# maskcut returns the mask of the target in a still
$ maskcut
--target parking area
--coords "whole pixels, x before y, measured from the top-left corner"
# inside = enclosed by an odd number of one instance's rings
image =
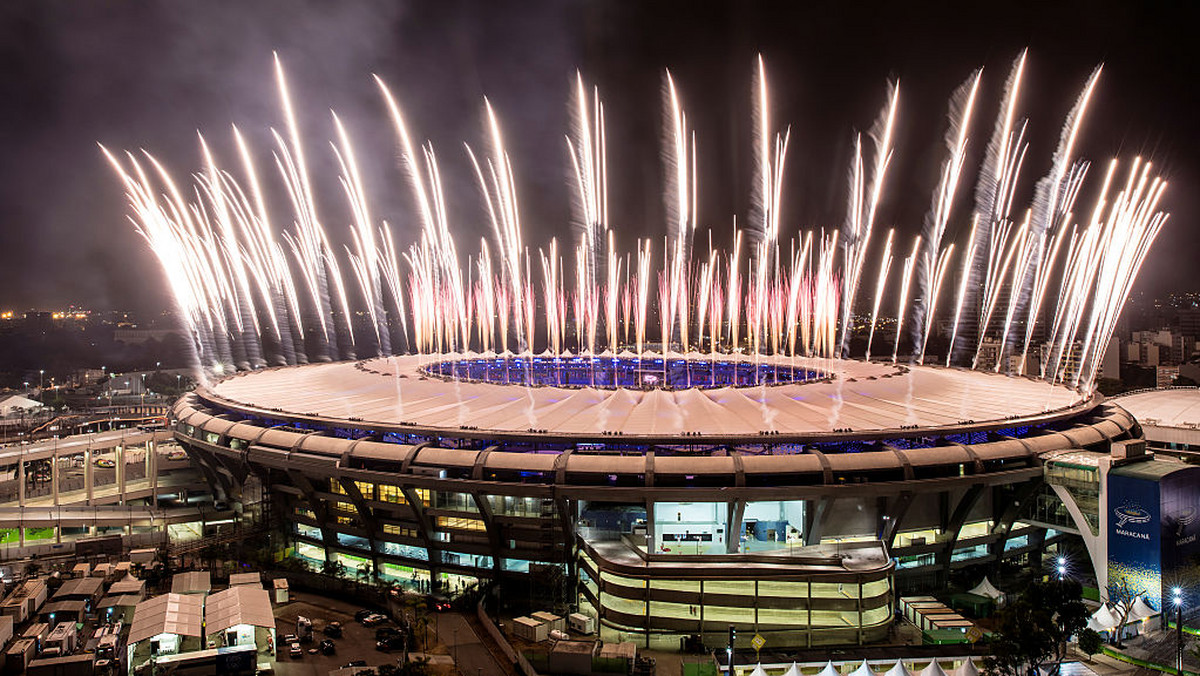
[[[303,645],[304,655],[298,658],[289,657],[287,645],[279,645],[275,671],[283,676],[326,676],[330,671],[341,667],[353,660],[364,660],[367,666],[374,667],[385,664],[396,664],[403,654],[402,650],[387,652],[376,650],[376,630],[380,627],[396,627],[395,623],[389,621],[376,627],[366,627],[354,620],[354,615],[362,606],[323,596],[292,592],[291,602],[275,607],[276,634],[281,642],[283,636],[296,633],[297,617],[304,616],[311,620],[313,627],[313,641]],[[333,655],[310,654],[310,649],[317,647],[326,636],[323,630],[332,620],[342,624],[342,637],[332,639],[336,651]],[[446,646],[435,645],[429,649],[432,654],[447,655]],[[452,666],[440,665],[433,673],[455,674]],[[435,627],[430,625],[431,640],[436,643]]]

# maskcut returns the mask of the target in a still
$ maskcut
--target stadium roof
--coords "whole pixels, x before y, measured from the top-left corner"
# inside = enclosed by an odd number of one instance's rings
[[[427,376],[419,369],[431,357],[401,356],[364,361],[289,367],[239,374],[215,384],[205,398],[270,418],[273,413],[313,419],[354,420],[354,425],[387,427],[400,425],[449,430],[481,430],[503,434],[539,434],[595,438],[599,433],[656,439],[681,436],[734,437],[769,433],[800,436],[843,432],[868,433],[895,430],[955,428],[988,422],[1015,426],[1087,404],[1088,395],[1042,381],[967,370],[852,361],[778,358],[780,364],[808,367],[834,377],[813,382],[767,386],[707,389],[651,390],[539,387],[449,381]],[[748,359],[724,355],[721,359]]]
[[[1200,388],[1171,388],[1139,392],[1115,398],[1114,402],[1124,408],[1145,426],[1165,428],[1183,428],[1195,430],[1200,429]]]

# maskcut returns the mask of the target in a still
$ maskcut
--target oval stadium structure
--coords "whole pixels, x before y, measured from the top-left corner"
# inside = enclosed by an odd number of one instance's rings
[[[559,359],[478,355],[405,356],[270,369],[234,375],[186,396],[175,405],[176,434],[218,491],[235,500],[250,483],[264,488],[299,557],[317,568],[334,561],[412,590],[448,592],[481,579],[522,584],[534,579],[560,582],[567,602],[598,619],[602,636],[677,647],[680,636],[698,635],[720,644],[730,623],[756,630],[739,632],[739,645],[758,632],[773,646],[806,646],[872,642],[887,635],[899,593],[945,585],[956,569],[979,566],[987,572],[1008,561],[1037,567],[1043,549],[1073,527],[1043,476],[1043,457],[1072,450],[1108,452],[1110,442],[1141,437],[1131,415],[1089,394],[1042,381],[966,370],[875,362],[692,355],[663,359],[623,356]]]

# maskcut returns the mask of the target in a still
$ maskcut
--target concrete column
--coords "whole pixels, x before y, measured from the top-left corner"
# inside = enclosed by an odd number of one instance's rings
[[[157,443],[152,439],[146,443],[146,475],[151,491],[151,502],[152,506],[157,507],[158,469]]]
[[[125,504],[126,487],[125,444],[117,445],[115,450],[116,466],[115,468],[118,491],[118,504],[123,505]]]
[[[53,506],[59,506],[59,458],[57,444],[55,444],[51,461],[51,475],[53,502]]]
[[[84,452],[84,477],[86,496],[86,504],[90,506],[93,505],[94,493],[94,475],[92,451],[90,445]]]
[[[18,467],[17,471],[18,485],[18,505],[21,507],[25,507],[26,499],[26,482],[25,461],[24,461],[23,455],[18,457]]]

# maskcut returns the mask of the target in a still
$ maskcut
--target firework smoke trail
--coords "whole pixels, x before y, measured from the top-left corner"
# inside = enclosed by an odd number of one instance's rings
[[[1051,277],[1050,273],[1053,269],[1057,260],[1066,232],[1064,228],[1053,236],[1050,246],[1049,256],[1042,256],[1039,251],[1039,261],[1036,267],[1033,280],[1031,302],[1020,360],[1018,364],[1017,375],[1023,375],[1029,350]]]
[[[1090,75],[1064,123],[1058,145],[1053,156],[1050,172],[1036,184],[1032,208],[1031,231],[1036,234],[1051,237],[1067,222],[1083,175],[1072,170],[1074,148],[1092,96],[1103,67],[1098,65]],[[1026,300],[1032,292],[1028,285],[1033,273],[1032,268],[1040,262],[1040,258],[1034,258],[1015,274],[1012,293],[1017,295],[1019,304],[1026,304]],[[1006,333],[1011,329],[1007,324],[1004,328]],[[1029,321],[1037,321],[1030,316]]]
[[[664,94],[664,145],[662,153],[666,170],[666,205],[668,240],[664,253],[665,261],[664,269],[667,292],[664,297],[666,302],[658,308],[661,316],[663,353],[666,354],[677,319],[683,351],[687,351],[688,315],[685,305],[689,302],[686,290],[692,235],[696,225],[696,145],[694,132],[690,130],[671,72],[666,71]]]
[[[1002,108],[998,116],[980,168],[975,193],[975,204],[971,237],[963,264],[963,276],[956,306],[953,336],[957,337],[965,304],[980,308],[973,315],[977,323],[982,320],[984,300],[990,296],[992,288],[996,285],[994,260],[1002,255],[1004,238],[995,238],[995,228],[1011,226],[1011,205],[1028,144],[1024,141],[1025,121],[1015,132],[1016,114],[1027,51],[1022,52],[1014,62],[1005,86]],[[947,366],[954,355],[955,341],[953,337],[947,355]],[[979,335],[987,330],[986,324],[977,325]]]
[[[608,348],[614,356],[618,351],[619,347],[618,323],[621,297],[620,281],[621,277],[621,262],[615,249],[614,234],[610,229],[607,233],[607,252],[606,259],[607,281],[604,291],[606,325],[608,342]]]
[[[969,236],[960,274],[958,291],[956,295],[954,317],[951,327],[951,335],[946,354],[945,365],[949,367],[953,355],[964,304],[969,284],[972,279],[972,267],[975,260],[977,241],[977,233],[979,226],[979,219],[977,213],[972,220],[972,228]]]
[[[532,309],[534,300],[525,296],[530,284],[527,274],[522,275],[522,263],[527,267],[529,262],[524,253],[514,175],[497,118],[490,103],[485,98],[485,106],[492,156],[485,158],[486,170],[470,147],[466,148],[484,198],[496,238],[505,278],[510,287],[513,306],[517,308],[515,328],[518,338],[518,346],[521,351],[532,350]]]
[[[774,134],[773,143],[770,121],[770,100],[764,62],[759,54],[755,72],[753,117],[756,134],[753,158],[755,192],[752,197],[751,223],[757,227],[754,248],[754,270],[748,291],[750,296],[747,300],[747,337],[755,354],[761,342],[769,303],[767,295],[772,284],[771,265],[778,262],[778,239],[780,227],[780,208],[783,174],[791,128],[785,128],[783,132]],[[730,322],[735,321],[735,317],[731,315]]]
[[[359,283],[359,288],[371,319],[376,342],[376,355],[391,354],[390,338],[384,318],[380,272],[380,252],[374,237],[375,227],[372,222],[368,203],[349,136],[337,115],[332,114],[339,141],[338,145],[331,145],[342,174],[339,180],[350,206],[353,219],[352,236],[356,251],[347,250],[352,269]]]
[[[577,289],[578,303],[587,322],[585,334],[595,336],[597,315],[586,311],[598,302],[601,276],[599,251],[603,245],[608,221],[607,186],[607,174],[603,104],[596,88],[589,99],[581,74],[576,72],[575,103],[572,107],[572,135],[567,136],[566,140],[572,172],[573,208],[581,258],[578,264]],[[595,342],[592,338],[588,343],[590,352],[595,353]]]
[[[739,344],[740,306],[743,286],[740,275],[740,265],[742,245],[742,232],[736,228],[736,219],[734,225],[734,245],[733,250],[729,255],[727,268],[728,274],[728,283],[726,289],[728,308],[727,312],[730,340],[730,352],[737,352],[740,348]]]
[[[856,297],[879,203],[893,151],[892,137],[898,103],[899,91],[898,82],[889,83],[889,103],[883,110],[869,133],[874,145],[874,164],[872,169],[870,190],[864,195],[864,181],[861,136],[856,134],[853,169],[851,173],[850,201],[843,237],[845,274],[842,295],[844,302],[841,315],[841,338],[839,342],[840,355],[844,356],[848,351],[852,321],[853,301]]]
[[[129,218],[135,229],[146,241],[160,263],[180,315],[184,320],[189,346],[198,365],[207,365],[211,350],[205,338],[206,332],[211,332],[211,325],[205,318],[203,299],[199,296],[201,290],[189,277],[189,270],[193,260],[183,238],[174,230],[175,226],[158,203],[142,169],[132,154],[125,153],[138,178],[126,172],[124,164],[100,144],[101,152],[122,181],[133,214]],[[200,384],[207,384],[207,372],[199,367],[194,374]]]
[[[981,312],[979,335],[971,369],[978,368],[987,328],[991,321],[1002,291],[1005,279],[1011,271],[1010,264],[1018,251],[1023,248],[1030,231],[1030,214],[1026,211],[1026,216],[1014,235],[1011,221],[1004,220],[997,224],[990,239],[988,259],[988,270],[985,278],[991,286],[986,287]]]
[[[892,359],[893,364],[897,362],[899,347],[912,279],[922,241],[922,237],[918,235],[914,240],[912,251],[904,262],[900,294],[897,308],[896,331]]]
[[[928,335],[934,312],[931,302],[938,280],[938,261],[963,167],[970,125],[982,74],[982,69],[975,71],[954,93],[950,102],[949,125],[944,138],[949,154],[942,166],[940,180],[930,209],[925,218],[923,237],[927,246],[918,266],[919,281],[923,303],[917,308],[914,318],[914,340],[920,340],[920,345],[913,345],[920,354],[924,354],[924,338]]]
[[[296,349],[292,328],[299,328],[299,335],[303,337],[303,323],[291,275],[286,263],[286,258],[275,239],[268,210],[248,144],[235,125],[232,130],[253,199],[253,210],[247,204],[247,262],[255,272],[254,277],[263,288],[263,302],[268,311],[276,337],[280,344],[281,360],[284,364],[302,363],[308,361],[304,351]]]
[[[325,238],[321,231],[302,143],[283,67],[277,53],[274,57],[276,78],[288,134],[288,140],[273,132],[279,152],[275,158],[296,217],[296,235],[291,237],[285,233],[307,287],[321,327],[324,343],[320,360],[329,361],[337,356],[337,342],[335,329],[331,324],[332,312],[328,291],[328,272],[323,264],[324,252],[321,243]]]
[[[266,364],[261,355],[260,340],[261,326],[253,307],[251,290],[245,267],[241,265],[239,239],[234,221],[236,209],[229,203],[232,196],[226,195],[222,173],[202,135],[197,134],[206,170],[197,176],[197,192],[205,196],[217,228],[214,234],[219,242],[219,250],[223,258],[223,268],[228,271],[231,278],[228,290],[230,300],[229,313],[232,317],[237,330],[236,347],[242,357],[236,361],[239,369],[259,368]],[[197,199],[198,214],[205,225],[206,230],[212,232],[212,223],[203,207],[204,201]],[[247,329],[253,325],[253,332]]]
[[[954,244],[952,243],[943,250],[939,256],[934,269],[934,278],[932,292],[929,301],[923,333],[921,337],[921,344],[917,362],[919,364],[923,363],[928,340],[934,321],[941,289],[953,252]]]
[[[1168,216],[1156,210],[1167,183],[1150,175],[1150,163],[1141,164],[1141,158],[1137,158],[1133,164],[1126,187],[1116,198],[1109,212],[1098,271],[1099,285],[1095,288],[1089,323],[1081,351],[1079,367],[1072,378],[1072,387],[1079,387],[1081,377],[1085,372],[1088,376],[1083,380],[1090,388],[1095,381],[1096,374],[1116,325],[1123,304],[1150,248]]]
[[[872,307],[868,338],[864,359],[869,362],[873,337],[877,324],[880,305],[882,301],[887,280],[893,260],[892,248],[893,248],[894,229],[889,229],[878,271]]]

